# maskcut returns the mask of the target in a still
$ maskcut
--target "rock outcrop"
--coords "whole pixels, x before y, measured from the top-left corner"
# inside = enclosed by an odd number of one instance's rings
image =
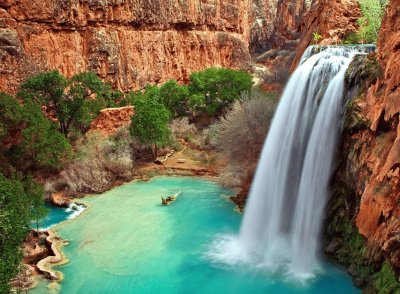
[[[50,0],[21,0],[0,0],[0,91],[15,92],[19,83],[29,76],[45,70],[58,69],[63,75],[70,76],[86,70],[93,71],[117,88],[124,91],[143,88],[148,83],[161,83],[169,79],[186,82],[191,72],[212,66],[221,66],[246,69],[250,65],[250,51],[257,51],[264,45],[271,35],[276,12],[276,0],[221,0],[213,1],[197,0],[183,1],[161,0],[66,0],[62,1]]]
[[[252,0],[252,3],[250,17],[250,49],[251,53],[260,52],[264,51],[269,48],[269,43],[274,31],[275,25],[275,21],[277,14],[279,11],[277,8],[278,0]]]
[[[305,1],[297,1],[279,0],[277,6],[277,13],[276,17],[274,21],[274,30],[271,37],[271,47],[274,49],[296,49],[301,35],[301,25],[303,21],[306,14],[310,7]]]
[[[339,152],[338,169],[335,173],[333,195],[328,211],[329,217],[328,227],[330,247],[339,247],[332,251],[342,264],[349,265],[349,272],[354,275],[359,286],[376,287],[374,280],[382,268],[382,264],[391,265],[392,271],[398,273],[400,266],[400,119],[400,0],[391,0],[387,8],[380,32],[376,55],[357,56],[348,69],[347,77],[350,95],[354,97],[347,105],[342,146]],[[393,286],[396,290],[386,288],[387,293],[399,293],[400,283],[394,277]],[[387,272],[381,275],[389,276]],[[364,238],[359,237],[360,233]]]
[[[0,91],[14,92],[18,84],[27,76],[44,70],[58,69],[65,75],[70,76],[78,72],[89,70],[95,72],[121,90],[139,89],[150,83],[160,83],[172,78],[182,81],[186,80],[191,72],[211,66],[223,66],[237,68],[247,68],[250,60],[249,49],[251,20],[258,24],[257,12],[260,8],[249,1],[233,0],[204,1],[200,0],[182,1],[158,0],[154,1],[112,0],[67,0],[63,1],[49,0],[34,1],[0,0]],[[267,26],[268,17],[263,22],[251,32],[256,40],[269,32]]]
[[[115,134],[120,128],[129,126],[131,122],[131,117],[133,116],[134,112],[133,106],[125,106],[127,107],[113,108],[109,108],[101,110],[97,118],[91,123],[89,131],[97,131],[108,136]]]
[[[382,69],[382,75],[368,89],[365,95],[355,101],[362,111],[362,117],[370,128],[354,133],[354,139],[358,141],[359,145],[356,151],[358,155],[354,159],[365,163],[359,173],[369,176],[365,181],[365,186],[358,189],[360,196],[360,207],[356,222],[360,232],[372,243],[378,244],[381,249],[389,255],[393,266],[400,269],[400,174],[400,125],[399,121],[400,107],[400,0],[392,0],[387,8],[385,17],[382,26],[378,43],[377,60],[378,64]]]
[[[306,7],[306,13],[303,18],[303,21],[297,29],[297,32],[301,32],[300,40],[297,49],[297,53],[292,65],[292,71],[295,69],[302,55],[308,46],[312,44],[330,45],[335,44],[341,44],[342,42],[349,33],[356,31],[358,27],[357,20],[361,15],[359,5],[357,0],[317,0],[313,2],[308,11]],[[299,24],[299,21],[291,21],[296,24]]]

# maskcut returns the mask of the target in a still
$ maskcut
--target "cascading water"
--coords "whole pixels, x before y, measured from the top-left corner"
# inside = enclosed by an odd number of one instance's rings
[[[354,55],[371,51],[371,47],[343,47],[319,48],[320,52],[312,55],[318,49],[310,46],[304,54],[300,64],[290,79],[278,106],[266,140],[250,192],[239,236],[220,240],[213,244],[213,250],[209,255],[215,260],[231,263],[245,261],[257,266],[265,267],[274,272],[282,271],[296,278],[307,278],[312,276],[319,267],[318,259],[320,232],[323,221],[323,212],[328,196],[328,184],[332,170],[332,164],[337,140],[340,130],[344,110],[343,91],[345,73]]]

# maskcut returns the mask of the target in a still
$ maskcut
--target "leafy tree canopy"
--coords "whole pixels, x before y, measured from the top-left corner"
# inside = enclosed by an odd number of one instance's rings
[[[13,152],[12,156],[19,162],[18,166],[30,167],[29,164],[38,169],[44,169],[57,170],[62,168],[64,162],[68,159],[72,152],[71,146],[65,137],[58,131],[56,123],[45,117],[39,105],[31,101],[27,101],[23,108],[23,119],[26,125],[22,132],[23,141],[10,151]]]
[[[166,108],[170,110],[174,117],[183,116],[185,115],[188,109],[188,105],[187,101],[189,96],[189,91],[187,86],[183,85],[179,85],[176,80],[170,80],[162,85],[159,90],[159,96],[160,101]]]
[[[20,125],[22,121],[22,117],[21,106],[16,99],[12,96],[2,92],[0,92],[0,139],[1,139],[9,135],[10,129],[14,128]]]
[[[250,91],[253,83],[251,75],[244,71],[240,71],[224,68],[211,68],[198,72],[192,73],[190,76],[190,80],[189,91],[191,96],[189,102],[192,107],[198,110],[205,111],[209,114],[212,115],[218,114],[222,109],[229,106],[234,101],[240,98],[240,93]]]
[[[20,264],[22,257],[20,246],[30,228],[31,221],[35,219],[43,217],[43,191],[37,183],[33,181],[31,177],[24,177],[20,174],[13,172],[9,178],[0,173],[0,265],[0,293],[10,293],[9,281],[17,275],[19,270]]]
[[[132,122],[130,126],[130,131],[131,135],[137,138],[142,144],[149,145],[154,144],[154,150],[153,157],[156,158],[157,154],[157,145],[164,145],[169,139],[170,135],[170,131],[168,127],[168,123],[171,118],[171,113],[166,107],[154,98],[147,99],[145,95],[141,96],[136,96],[134,100],[135,113],[132,117]]]
[[[106,98],[114,97],[110,93],[108,88],[104,84],[94,73],[86,72],[78,74],[69,79],[65,78],[57,71],[52,71],[46,73],[40,74],[29,79],[22,85],[18,96],[23,98],[25,102],[30,101],[34,101],[41,105],[46,106],[46,110],[53,114],[57,120],[59,125],[59,130],[67,137],[72,128],[83,131],[87,128],[93,118],[97,115],[100,110],[108,105]]]
[[[361,11],[362,17],[357,20],[360,26],[358,31],[357,36],[363,43],[376,43],[377,41],[379,32],[381,25],[382,20],[388,0],[359,0]]]

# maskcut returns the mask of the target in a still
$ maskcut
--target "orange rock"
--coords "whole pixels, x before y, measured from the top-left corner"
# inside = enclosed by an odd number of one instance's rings
[[[304,18],[304,20],[299,29],[302,32],[296,57],[292,65],[292,71],[295,69],[303,54],[307,47],[313,43],[313,34],[318,32],[322,37],[318,43],[325,45],[340,44],[348,33],[356,31],[357,27],[357,20],[361,15],[359,7],[358,0],[319,0],[313,1],[312,7]]]
[[[101,110],[99,116],[91,123],[89,131],[98,131],[106,135],[111,135],[117,132],[117,130],[123,127],[129,126],[131,122],[131,118],[134,113],[134,110],[132,106],[126,106],[128,107],[113,108],[109,108]]]
[[[370,123],[370,129],[358,131],[351,138],[360,144],[354,148],[354,162],[361,162],[358,172],[358,182],[365,182],[365,185],[359,185],[356,192],[360,197],[360,206],[356,220],[356,224],[361,234],[365,236],[372,244],[376,244],[389,256],[393,266],[400,269],[400,179],[399,175],[400,167],[400,126],[399,122],[400,104],[400,0],[391,0],[386,10],[379,36],[377,51],[377,59],[383,70],[383,76],[370,86],[365,95],[358,106],[362,109],[362,116]]]
[[[67,77],[83,71],[93,71],[119,89],[124,91],[140,89],[150,83],[162,83],[169,79],[186,82],[191,72],[212,66],[220,66],[247,69],[250,63],[249,44],[251,39],[264,40],[272,29],[268,20],[274,17],[274,6],[268,5],[269,1],[261,1],[264,6],[252,5],[248,1],[232,0],[205,1],[201,0],[179,1],[166,0],[122,1],[78,1],[34,0],[30,1],[2,0],[0,6],[0,91],[15,92],[19,83],[29,76],[45,70],[57,69]],[[267,10],[262,9],[267,4]]]

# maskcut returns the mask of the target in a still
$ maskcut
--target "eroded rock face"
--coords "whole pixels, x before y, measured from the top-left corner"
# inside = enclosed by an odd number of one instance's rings
[[[370,125],[370,136],[364,140],[371,145],[362,148],[359,156],[361,160],[365,160],[370,176],[364,190],[360,191],[361,201],[359,213],[356,222],[360,232],[372,242],[377,243],[391,258],[392,263],[395,267],[400,268],[400,178],[400,126],[399,122],[400,102],[400,0],[392,0],[387,9],[380,33],[378,45],[377,59],[383,70],[383,77],[370,87],[365,98],[359,102],[363,108],[365,117]],[[355,136],[362,136],[364,132],[361,132]]]
[[[306,13],[300,26],[297,30],[302,33],[300,39],[297,49],[297,53],[292,65],[292,71],[295,69],[303,54],[307,47],[313,43],[324,45],[341,44],[348,33],[356,31],[358,27],[357,24],[357,19],[361,16],[358,1],[356,0],[316,0],[309,4],[310,10]],[[314,40],[314,33],[318,34],[322,37],[318,40]]]
[[[257,6],[252,6],[249,1],[231,0],[206,1],[202,0],[182,1],[158,0],[154,1],[144,0],[139,1],[129,0],[34,0],[30,1],[0,0],[0,91],[15,92],[17,86],[25,77],[43,70],[58,69],[67,76],[86,70],[94,71],[102,78],[121,90],[140,89],[148,83],[160,83],[172,78],[182,81],[186,80],[191,72],[211,66],[223,66],[237,68],[247,68],[250,62],[249,43],[252,36],[268,34],[265,23],[250,36],[250,24]]]
[[[271,42],[271,47],[274,49],[296,49],[301,35],[301,25],[308,10],[310,6],[304,1],[279,0],[277,6],[278,6],[276,19],[274,25],[274,31],[272,35]]]
[[[353,122],[347,135],[348,152],[345,172],[348,184],[355,190],[359,208],[355,213],[355,222],[360,233],[367,238],[369,244],[380,248],[390,260],[394,268],[400,269],[400,144],[400,125],[399,121],[400,105],[400,0],[391,0],[387,8],[380,33],[376,56],[368,56],[365,70],[369,71],[369,85],[362,95],[357,96],[350,110]]]
[[[129,126],[131,122],[131,118],[134,114],[134,110],[133,106],[125,106],[127,107],[113,108],[109,108],[101,110],[97,118],[91,123],[89,131],[97,131],[105,135],[109,136],[114,134],[121,128]]]
[[[274,31],[276,15],[280,12],[277,10],[278,0],[252,0],[252,7],[250,17],[250,49],[252,53],[265,51],[269,46],[270,40]]]

